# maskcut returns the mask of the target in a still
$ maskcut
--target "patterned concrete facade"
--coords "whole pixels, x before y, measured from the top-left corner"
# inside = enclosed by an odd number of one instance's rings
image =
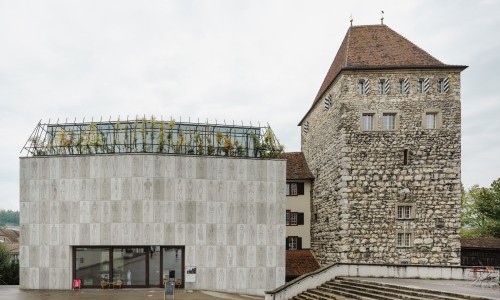
[[[285,160],[270,160],[143,154],[117,154],[115,155],[27,157],[20,159],[20,207],[21,229],[20,266],[20,287],[24,289],[70,289],[72,279],[72,246],[95,246],[172,245],[185,246],[185,266],[197,266],[196,284],[191,288],[250,294],[260,294],[285,283]]]

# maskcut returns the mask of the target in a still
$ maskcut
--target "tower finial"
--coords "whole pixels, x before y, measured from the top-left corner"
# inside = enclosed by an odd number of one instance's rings
[[[350,25],[352,28],[353,24],[353,19],[352,14],[351,12],[350,19]]]
[[[381,14],[381,25],[385,24],[384,23],[384,12],[382,9]]]

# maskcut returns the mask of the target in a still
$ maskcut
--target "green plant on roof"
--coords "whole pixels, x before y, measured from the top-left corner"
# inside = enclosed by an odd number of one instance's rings
[[[183,130],[180,130],[178,134],[176,143],[174,148],[174,152],[177,154],[181,153],[181,151],[184,145],[185,145],[184,140],[184,135]]]
[[[147,132],[146,128],[147,124],[147,121],[144,115],[143,118],[141,120],[141,129],[142,147],[142,152],[146,152],[147,136]]]
[[[165,133],[165,122],[161,121],[159,126],[158,143],[159,143],[158,147],[158,151],[161,153],[163,153],[164,149],[166,136]]]
[[[232,156],[233,154],[233,145],[229,134],[226,134],[224,140],[224,149],[223,147],[224,155],[227,156]]]
[[[137,142],[138,138],[137,136],[138,126],[138,122],[137,115],[134,122],[133,132],[133,136],[132,138],[133,142],[134,150],[137,151]]]
[[[152,114],[150,122],[150,140],[149,151],[152,152],[153,152],[154,148],[155,132],[156,120],[154,116]]]

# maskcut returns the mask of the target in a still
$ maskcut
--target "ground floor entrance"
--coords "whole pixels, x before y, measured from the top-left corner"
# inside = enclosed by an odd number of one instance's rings
[[[79,279],[83,287],[89,287],[93,288],[102,287],[162,287],[164,280],[175,280],[177,288],[184,286],[184,264],[185,250],[184,246],[156,246],[83,246],[73,247],[73,279]]]

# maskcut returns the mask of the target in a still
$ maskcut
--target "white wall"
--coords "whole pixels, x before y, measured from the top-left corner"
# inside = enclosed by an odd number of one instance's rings
[[[270,290],[283,284],[285,279],[285,160],[272,160],[143,154],[20,158],[20,212],[21,216],[20,287],[26,289],[67,289],[71,288],[72,272],[71,247],[95,245],[185,245],[185,266],[198,266],[195,289],[201,289],[262,295],[264,290]]]

